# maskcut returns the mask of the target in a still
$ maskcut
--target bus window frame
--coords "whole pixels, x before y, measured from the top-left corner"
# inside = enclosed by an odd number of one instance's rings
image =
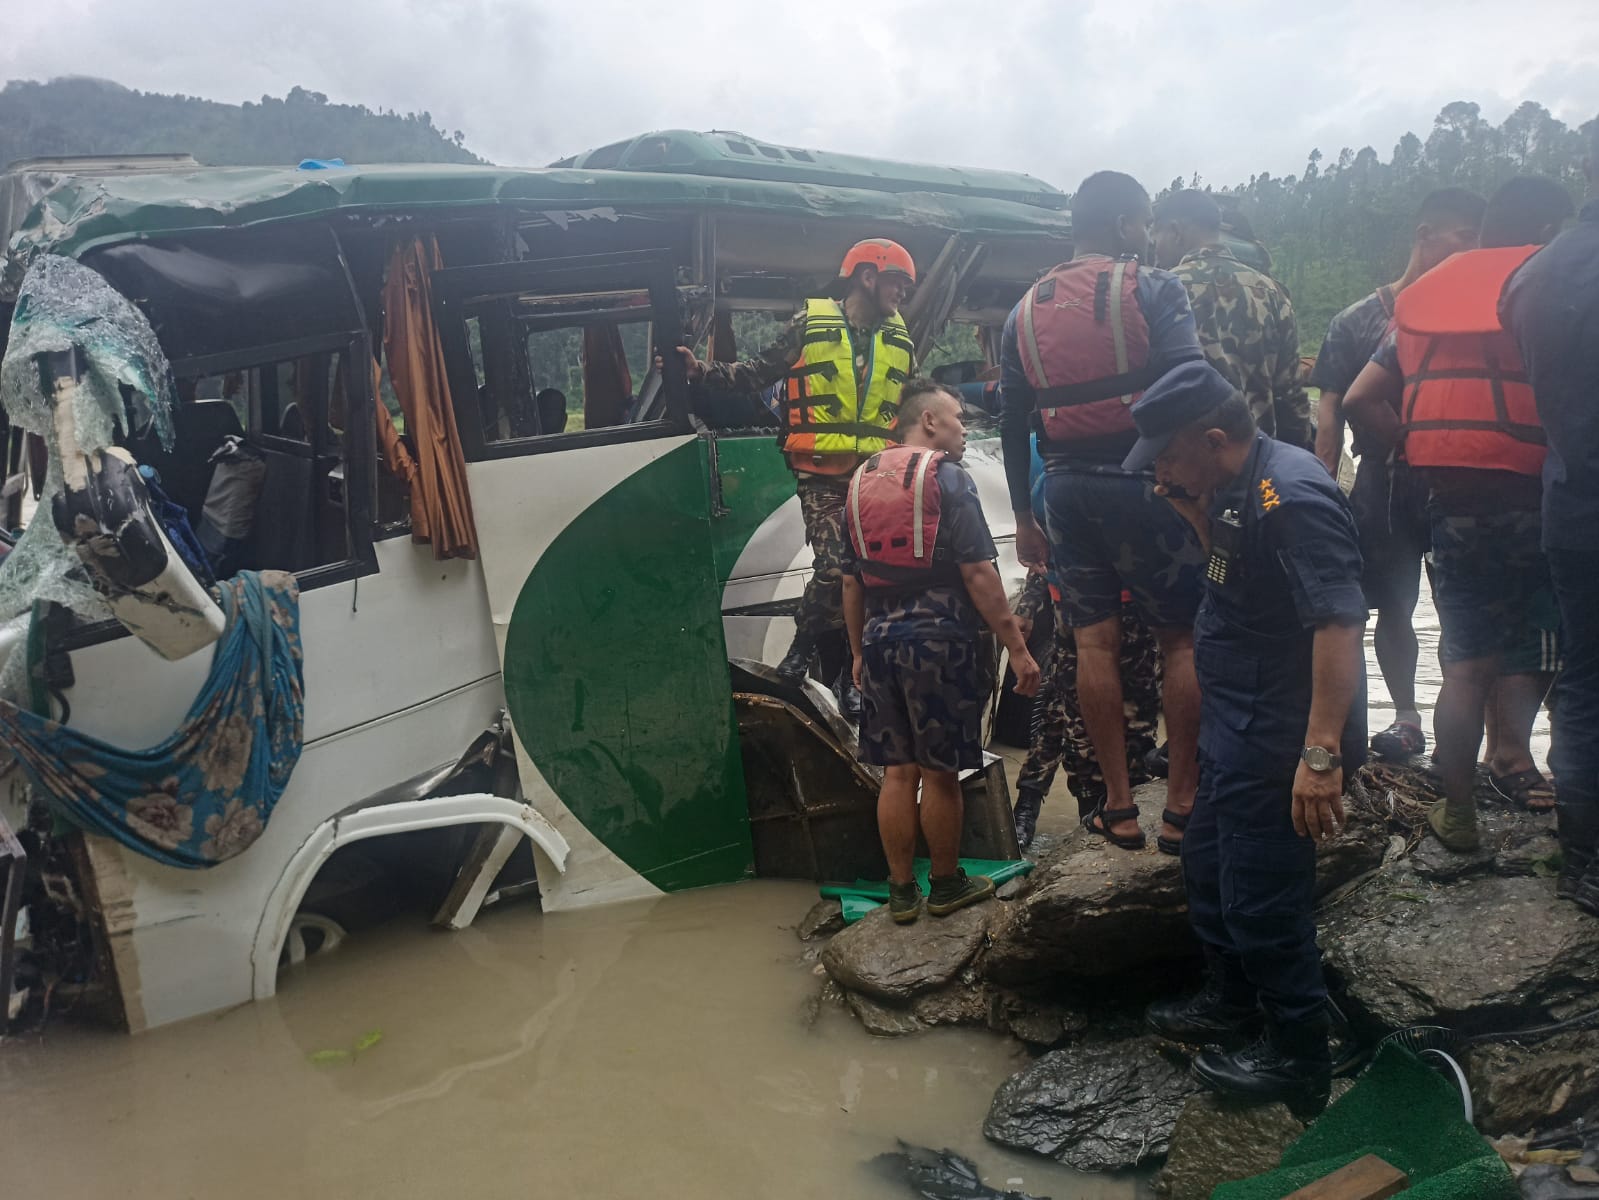
[[[446,362],[452,405],[466,461],[474,462],[657,439],[694,433],[688,409],[686,380],[675,352],[676,337],[665,346],[666,333],[682,324],[675,263],[669,250],[646,250],[444,268],[431,275],[434,316]],[[467,321],[474,306],[526,294],[577,295],[642,291],[649,295],[648,320],[652,323],[653,349],[665,362],[667,416],[663,419],[574,431],[516,437],[490,442],[484,438],[477,402],[476,367],[469,344]],[[622,310],[643,320],[637,309],[624,310],[577,307],[567,324],[582,324],[584,314],[597,321]]]

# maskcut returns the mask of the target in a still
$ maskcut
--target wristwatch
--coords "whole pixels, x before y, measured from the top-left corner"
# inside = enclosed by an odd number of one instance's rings
[[[1303,748],[1301,756],[1306,765],[1313,771],[1320,773],[1330,772],[1341,767],[1342,763],[1341,756],[1332,752],[1321,746],[1308,746]]]

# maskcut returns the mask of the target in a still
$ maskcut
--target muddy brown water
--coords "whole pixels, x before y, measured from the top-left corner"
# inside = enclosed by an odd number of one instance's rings
[[[968,1154],[990,1182],[1060,1199],[1131,1200],[1139,1185],[1130,1179],[1084,1176],[1037,1157],[1006,1153],[982,1139],[981,1124],[995,1087],[1026,1060],[1014,1042],[986,1032],[935,1030],[902,1041],[869,1037],[847,1012],[829,1007],[808,1025],[803,1002],[819,985],[792,930],[815,894],[804,884],[754,882],[585,912],[541,915],[532,903],[484,913],[473,928],[452,935],[397,921],[283,974],[277,998],[132,1038],[55,1024],[44,1038],[0,1045],[0,1123],[6,1148],[0,1196],[154,1199],[413,1198],[605,1197],[641,1199],[912,1197],[910,1189],[878,1178],[864,1164],[902,1139]],[[367,1051],[317,1063],[357,1044],[374,1030],[383,1036]]]

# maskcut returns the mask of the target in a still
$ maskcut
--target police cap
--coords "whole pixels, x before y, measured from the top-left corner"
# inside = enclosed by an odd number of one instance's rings
[[[1130,472],[1147,470],[1178,432],[1213,412],[1237,391],[1209,362],[1202,359],[1184,362],[1169,370],[1147,389],[1130,410],[1141,437],[1123,462],[1123,469]]]

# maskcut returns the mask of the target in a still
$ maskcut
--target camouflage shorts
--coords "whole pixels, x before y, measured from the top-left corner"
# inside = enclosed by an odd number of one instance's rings
[[[936,771],[954,771],[983,766],[982,741],[983,688],[977,641],[910,639],[866,643],[863,647],[862,693],[863,709],[860,744],[861,762],[883,766],[912,764]]]
[[[1199,604],[1204,553],[1190,524],[1167,502],[1153,493],[1153,481],[1140,477],[1066,470],[1046,473],[1043,491],[1052,562],[1056,563],[1065,619],[1073,629],[1096,624],[1120,614],[1124,589],[1141,619],[1152,628],[1191,627]]]
[[[843,628],[842,601],[842,577],[848,552],[845,517],[849,477],[799,475],[796,482],[807,542],[814,554],[813,574],[806,584],[796,619],[798,630],[815,635]]]
[[[1547,561],[1541,549],[1541,519],[1537,511],[1515,509],[1486,515],[1452,515],[1434,510],[1431,523],[1435,602],[1441,627],[1440,652],[1446,663],[1500,656],[1537,666],[1546,642],[1553,633],[1552,586]],[[1546,649],[1551,661],[1555,652],[1551,645]]]
[[[1064,765],[1069,774],[1068,785],[1083,814],[1096,810],[1107,797],[1107,787],[1076,698],[1076,643],[1069,629],[1058,628],[1045,663],[1042,685],[1033,705],[1030,749],[1017,778],[1017,792],[1031,791],[1041,796],[1049,793],[1057,767]],[[1126,729],[1126,749],[1130,778],[1140,782],[1144,776],[1143,758],[1156,746],[1157,725],[1161,711],[1161,663],[1157,639],[1129,609],[1122,614],[1121,666]]]

